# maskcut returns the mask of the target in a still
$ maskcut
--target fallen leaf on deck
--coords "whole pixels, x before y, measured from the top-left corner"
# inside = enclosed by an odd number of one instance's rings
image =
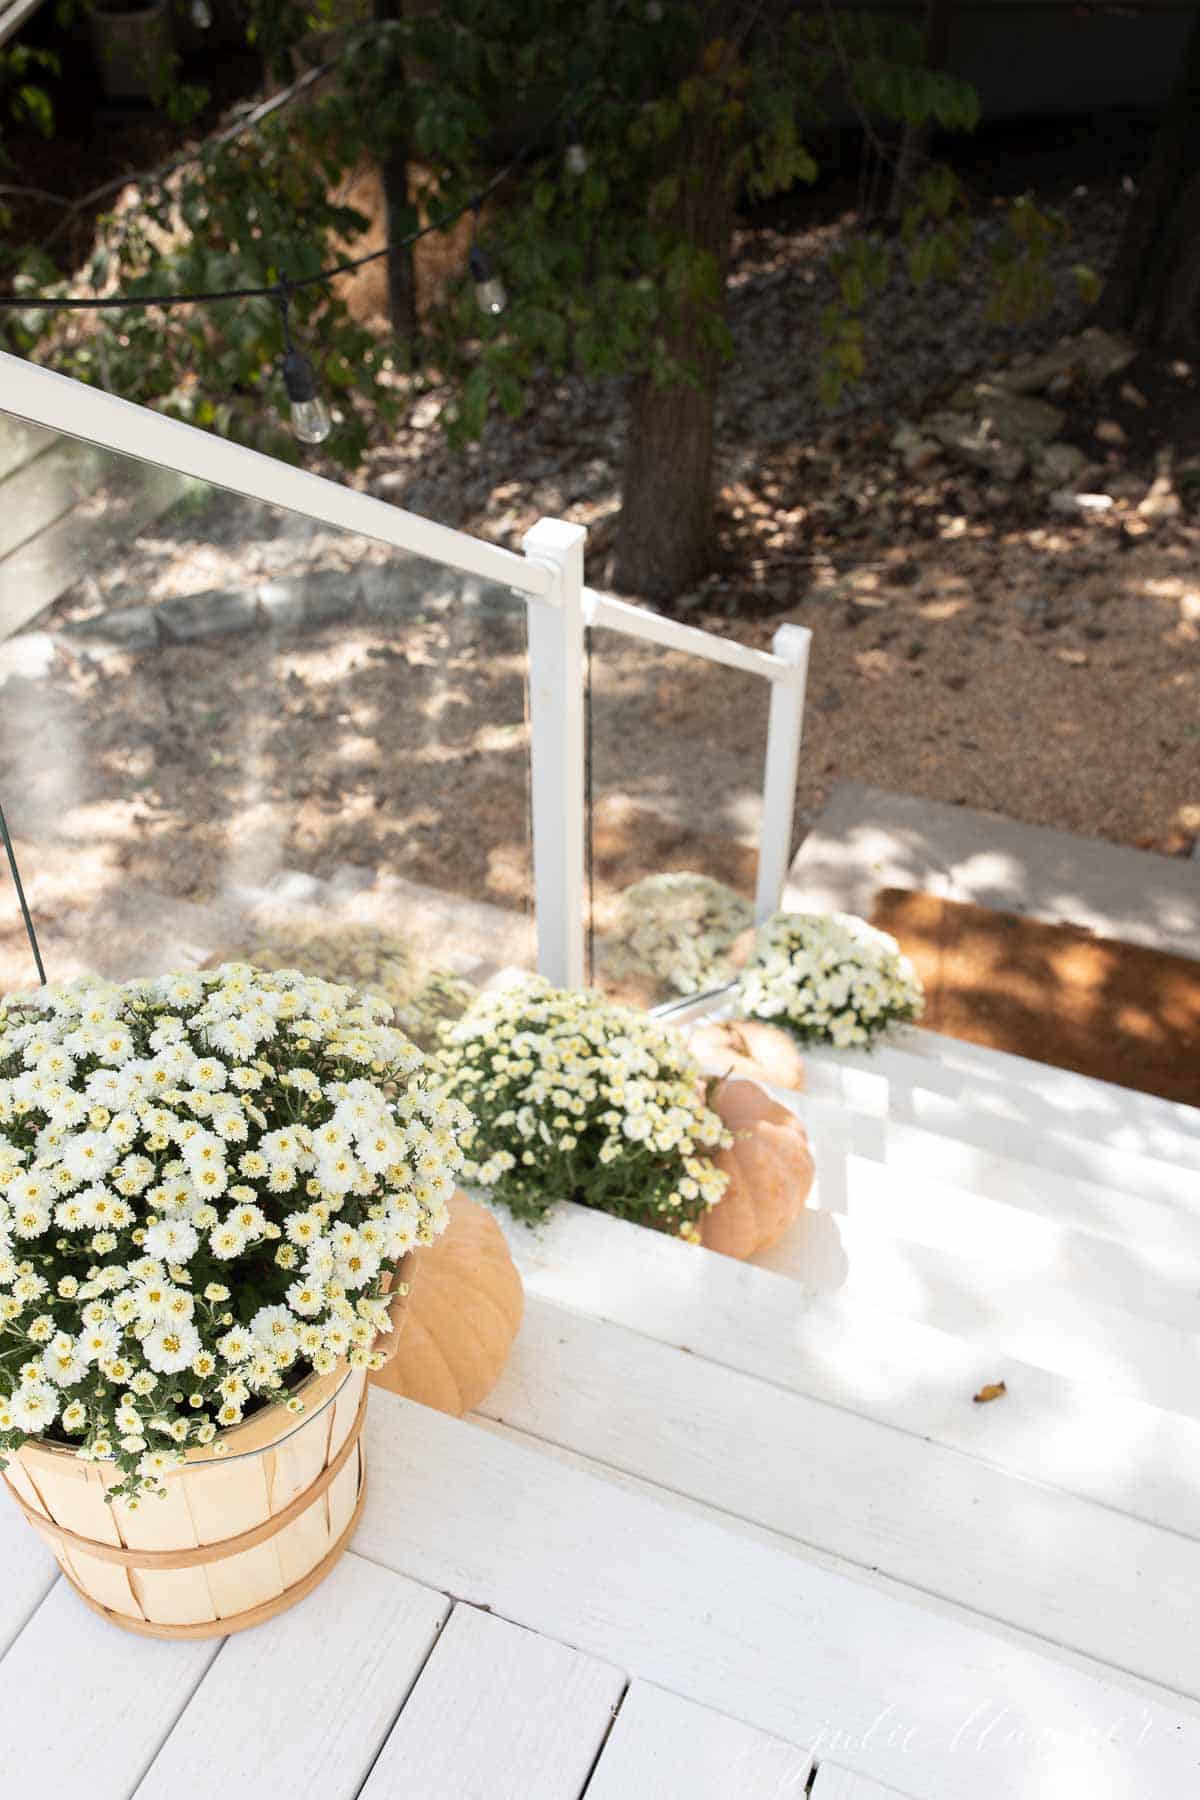
[[[989,1403],[1005,1395],[1007,1391],[1006,1383],[1002,1380],[1001,1381],[984,1385],[973,1397],[974,1403],[979,1404]]]

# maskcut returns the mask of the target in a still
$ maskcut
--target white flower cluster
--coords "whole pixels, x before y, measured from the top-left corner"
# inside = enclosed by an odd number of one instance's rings
[[[34,1435],[70,1443],[82,1458],[116,1463],[123,1496],[155,1490],[189,1444],[205,1445],[308,1372],[372,1364],[376,1334],[389,1328],[385,1285],[401,1256],[443,1230],[469,1118],[459,1104],[427,1084],[422,1056],[401,1033],[378,1022],[387,1005],[290,970],[267,974],[233,963],[211,972],[116,984],[83,980],[5,1001],[0,1012],[0,1455]]]
[[[448,1091],[461,1097],[477,1122],[466,1142],[465,1179],[490,1189],[520,1218],[541,1219],[556,1199],[566,1198],[694,1238],[698,1218],[722,1197],[727,1180],[706,1152],[732,1141],[718,1116],[707,1106],[702,1075],[679,1036],[593,992],[558,991],[539,978],[517,988],[483,994],[464,1018],[444,1029],[443,1061],[449,1073]]]
[[[606,952],[606,966],[614,976],[649,976],[683,994],[703,993],[732,981],[734,972],[728,956],[734,941],[753,924],[752,905],[728,886],[699,873],[677,872],[646,877],[622,892],[611,944]]]
[[[893,1023],[915,1021],[924,1007],[920,979],[895,939],[850,914],[778,913],[759,930],[753,959],[740,980],[740,1003],[745,1014],[785,1025],[804,1043],[827,1042],[840,1049],[866,1045]]]

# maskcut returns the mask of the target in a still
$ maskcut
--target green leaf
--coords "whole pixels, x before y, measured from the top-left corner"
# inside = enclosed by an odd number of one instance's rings
[[[1102,281],[1096,271],[1089,266],[1080,264],[1073,267],[1072,272],[1081,299],[1087,306],[1093,306],[1098,303],[1102,289]]]
[[[474,440],[481,435],[486,421],[491,399],[491,383],[486,369],[481,366],[474,369],[463,385],[460,412],[461,427],[467,438]]]

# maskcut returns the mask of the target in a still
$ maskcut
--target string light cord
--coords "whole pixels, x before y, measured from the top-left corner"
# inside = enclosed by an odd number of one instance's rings
[[[283,288],[281,280],[265,285],[181,293],[135,294],[104,296],[39,296],[0,295],[0,310],[114,310],[134,308],[171,307],[258,298],[280,298]],[[531,150],[526,148],[458,209],[431,221],[385,247],[339,263],[310,276],[290,280],[286,286],[292,291],[323,285],[377,261],[387,258],[437,232],[446,231],[469,213],[477,214],[484,200],[523,162]]]

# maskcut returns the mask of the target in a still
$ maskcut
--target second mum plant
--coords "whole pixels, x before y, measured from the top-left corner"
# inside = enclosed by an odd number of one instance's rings
[[[443,1037],[450,1092],[466,1103],[477,1123],[466,1141],[465,1179],[485,1189],[523,1221],[539,1221],[563,1198],[742,1257],[767,1247],[790,1226],[805,1203],[812,1181],[812,1164],[801,1122],[750,1081],[707,1081],[681,1036],[655,1020],[588,991],[560,991],[537,979],[510,990],[485,994]]]

